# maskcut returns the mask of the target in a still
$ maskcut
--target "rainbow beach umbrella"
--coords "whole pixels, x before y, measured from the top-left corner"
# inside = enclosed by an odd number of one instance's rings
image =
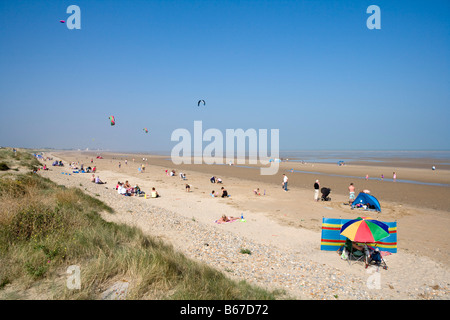
[[[352,241],[364,243],[374,243],[383,239],[389,236],[389,227],[384,223],[369,217],[358,217],[357,219],[351,220],[344,224],[341,228],[340,234],[348,238]]]

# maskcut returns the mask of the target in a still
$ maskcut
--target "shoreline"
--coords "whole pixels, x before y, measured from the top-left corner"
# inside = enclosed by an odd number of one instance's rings
[[[180,170],[206,173],[234,178],[242,178],[260,183],[270,183],[274,185],[279,185],[283,172],[290,177],[289,185],[311,191],[315,179],[321,180],[323,186],[331,187],[333,195],[348,196],[348,186],[352,181],[358,190],[369,189],[380,202],[386,201],[398,204],[427,209],[450,211],[450,197],[445,196],[449,192],[450,180],[450,170],[441,169],[434,171],[426,169],[399,167],[392,163],[385,163],[390,166],[381,167],[374,163],[370,165],[352,165],[348,164],[340,167],[335,164],[325,164],[281,162],[277,175],[271,176],[261,176],[258,170],[249,170],[249,167],[256,168],[261,167],[256,165],[242,165],[238,164],[231,166],[224,164],[217,165],[197,164],[185,164],[175,165],[167,156],[146,154],[102,153],[108,160],[124,161],[128,158],[129,164],[133,163],[131,158],[136,157],[135,162],[141,164],[142,157],[147,158],[146,165],[156,165],[162,167]],[[96,156],[96,152],[71,152],[73,154],[79,154],[80,161]],[[391,182],[393,171],[397,172],[397,182]],[[369,181],[365,180],[365,175],[369,173]],[[381,174],[386,178],[381,182]],[[415,181],[418,183],[409,183],[404,181]],[[298,172],[290,172],[291,168]]]

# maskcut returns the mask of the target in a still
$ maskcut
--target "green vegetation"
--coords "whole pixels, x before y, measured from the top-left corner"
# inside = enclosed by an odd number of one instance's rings
[[[14,167],[23,167],[32,170],[40,166],[39,161],[29,152],[22,150],[18,150],[17,149],[15,153],[12,148],[2,148],[0,151],[0,171],[5,171],[10,169]]]
[[[23,288],[9,293],[9,298],[20,296],[23,290],[37,287],[51,299],[100,299],[102,291],[106,290],[114,281],[127,278],[130,283],[127,299],[185,299],[190,300],[275,299],[281,292],[269,292],[242,282],[232,281],[223,274],[205,265],[192,261],[162,242],[143,234],[139,229],[125,225],[118,225],[101,219],[101,213],[114,214],[113,210],[98,199],[89,196],[76,188],[68,189],[36,174],[0,175],[0,258],[0,298],[7,288]],[[81,289],[67,289],[66,284],[67,276],[66,271],[70,265],[79,265],[81,272]]]

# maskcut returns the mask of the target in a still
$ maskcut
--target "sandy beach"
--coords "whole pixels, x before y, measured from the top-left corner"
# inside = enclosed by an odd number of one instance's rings
[[[101,153],[103,159],[96,159],[97,153],[60,151],[45,154],[64,161],[65,167],[50,167],[50,171],[41,172],[42,176],[47,177],[62,185],[78,187],[98,197],[116,209],[117,214],[104,217],[109,220],[138,226],[150,234],[160,237],[190,257],[211,264],[231,276],[265,286],[285,289],[298,299],[333,299],[337,296],[343,299],[446,299],[450,297],[449,286],[449,237],[448,233],[450,202],[449,194],[450,170],[444,169],[433,171],[429,168],[404,164],[395,161],[378,164],[353,163],[342,166],[283,161],[276,176],[262,176],[257,168],[222,165],[174,165],[168,157],[137,154]],[[360,265],[349,265],[334,252],[320,251],[321,217],[349,219],[368,215],[347,206],[349,182],[354,182],[357,191],[367,189],[380,201],[382,212],[370,217],[385,221],[398,221],[398,253],[387,256],[388,270],[380,270],[381,288],[369,289],[366,284],[371,274]],[[146,199],[142,197],[122,197],[113,189],[117,183],[126,181],[138,185],[148,194],[153,186],[162,196],[157,199]],[[96,166],[98,175],[107,185],[96,185],[89,182],[90,174],[60,174],[73,172],[67,165],[71,162]],[[321,185],[332,188],[331,202],[313,201],[313,183],[317,178]],[[255,247],[253,255],[244,255],[215,241],[232,236],[234,245]],[[214,222],[224,214],[236,217],[243,215],[246,221],[221,224]],[[225,199],[210,197],[211,190],[218,192],[223,185],[231,196]],[[162,209],[171,222],[157,222],[158,216],[149,219],[148,214],[157,214]],[[289,177],[289,192],[284,192],[281,186],[283,172]],[[223,184],[212,184],[209,179],[212,175],[222,178]],[[281,277],[276,282],[265,277],[274,273]],[[176,175],[170,178],[165,171],[176,170]],[[397,174],[397,182],[390,181],[394,170]],[[179,172],[186,173],[187,181],[180,179]],[[260,197],[252,193],[255,188],[260,188]],[[144,173],[137,170],[143,163],[145,167]],[[186,182],[192,187],[186,193]],[[216,258],[221,255],[224,261],[218,262]],[[400,180],[415,181],[419,183],[407,183]],[[195,233],[199,230],[204,230],[201,236]],[[324,289],[334,283],[335,287]],[[385,178],[383,182],[380,178],[382,173]],[[372,179],[366,180],[366,173]],[[298,267],[307,262],[308,266]]]

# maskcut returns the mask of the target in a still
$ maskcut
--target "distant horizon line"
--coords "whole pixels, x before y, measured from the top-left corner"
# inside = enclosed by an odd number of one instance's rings
[[[450,149],[280,149],[279,152],[331,152],[372,152],[413,152],[450,152]],[[79,148],[66,148],[44,147],[39,147],[1,146],[0,144],[0,148],[16,148],[34,150],[52,150],[90,152],[106,152],[129,153],[169,153],[170,155],[171,150],[131,150],[109,149],[91,149],[87,148],[83,149]]]

